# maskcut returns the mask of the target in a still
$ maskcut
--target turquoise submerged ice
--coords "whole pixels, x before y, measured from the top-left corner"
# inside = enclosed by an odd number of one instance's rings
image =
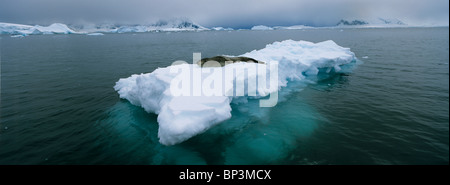
[[[356,60],[355,54],[348,48],[341,47],[331,40],[318,43],[303,41],[286,40],[281,42],[275,42],[262,49],[249,52],[241,55],[265,62],[265,64],[245,63],[233,63],[217,69],[219,74],[226,73],[228,68],[248,69],[254,67],[265,69],[265,74],[274,74],[271,68],[263,68],[263,66],[278,63],[278,80],[275,87],[257,88],[257,96],[249,97],[247,90],[244,96],[227,96],[223,93],[219,93],[212,96],[175,96],[170,89],[171,83],[174,79],[179,78],[178,74],[170,71],[182,69],[201,72],[202,68],[195,64],[185,64],[157,69],[151,73],[135,75],[119,80],[114,87],[121,97],[128,100],[134,105],[144,108],[146,112],[158,114],[157,120],[159,124],[158,135],[160,143],[167,145],[173,145],[184,141],[207,130],[216,125],[232,117],[230,103],[246,103],[248,98],[262,98],[277,90],[283,95],[283,89],[291,82],[312,81],[310,77],[317,76],[321,70],[327,73],[340,72],[343,65],[350,64]],[[233,84],[244,83],[247,89],[249,79],[259,79],[258,73],[235,74],[235,77],[224,82]],[[202,73],[201,80],[206,81],[213,73]],[[225,89],[224,92],[230,89]]]

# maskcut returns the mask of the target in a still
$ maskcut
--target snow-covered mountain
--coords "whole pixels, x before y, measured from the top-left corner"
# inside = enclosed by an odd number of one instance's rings
[[[382,18],[378,17],[379,18],[359,19],[342,19],[335,25],[339,27],[345,26],[362,27],[397,27],[408,26],[404,22],[398,19],[393,18],[395,19]]]
[[[377,18],[377,20],[376,21],[381,24],[397,25],[408,25],[406,24],[402,21],[398,19],[391,19]],[[375,21],[374,23],[376,23]]]
[[[339,26],[350,26],[365,25],[370,24],[362,20],[357,20],[349,21],[341,19],[336,25]]]
[[[170,20],[161,20],[151,26],[157,29],[161,29],[163,31],[198,31],[209,30],[209,29],[200,25],[195,23],[188,19],[174,19]]]

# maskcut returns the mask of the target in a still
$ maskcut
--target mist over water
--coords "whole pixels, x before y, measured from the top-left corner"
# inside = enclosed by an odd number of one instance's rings
[[[0,164],[448,164],[449,118],[448,28],[392,28],[386,29],[330,29],[258,31],[154,33],[130,34],[107,34],[97,37],[82,35],[39,35],[22,38],[13,38],[1,35],[1,70]],[[148,113],[141,108],[119,98],[113,87],[117,80],[135,74],[151,72],[159,67],[166,67],[176,60],[192,61],[192,52],[201,52],[203,58],[218,55],[236,55],[262,48],[267,44],[287,39],[304,40],[314,42],[332,40],[341,46],[350,48],[363,63],[350,73],[321,76],[310,81],[315,83],[289,83],[287,88],[281,90],[279,103],[274,108],[260,108],[258,100],[232,104],[232,118],[182,143],[172,146],[164,146],[159,143],[157,115]]]

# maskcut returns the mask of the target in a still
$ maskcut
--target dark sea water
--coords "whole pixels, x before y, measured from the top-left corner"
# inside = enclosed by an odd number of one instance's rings
[[[449,165],[449,28],[391,28],[387,29],[325,29],[258,31],[222,31],[122,34],[107,34],[103,36],[69,35],[39,35],[22,38],[12,38],[8,35],[1,35],[0,43],[1,69],[0,136],[0,164],[445,164]],[[118,80],[136,74],[151,72],[157,68],[167,66],[176,60],[192,61],[192,52],[201,52],[203,58],[222,54],[237,55],[263,48],[268,44],[286,39],[301,40],[316,42],[332,40],[341,46],[350,48],[363,63],[347,75],[337,75],[299,89],[294,83],[287,87],[281,101],[273,108],[255,111],[257,100],[243,105],[233,105],[232,118],[203,133],[175,146],[163,146],[158,141],[158,130],[157,115],[145,112],[142,108],[131,105],[128,101],[119,98],[113,87]]]

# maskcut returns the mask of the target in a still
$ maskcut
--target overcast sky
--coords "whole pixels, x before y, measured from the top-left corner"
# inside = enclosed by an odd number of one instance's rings
[[[0,0],[0,22],[8,22],[28,24],[47,24],[55,22],[71,23],[82,20],[90,22],[108,21],[124,23],[150,23],[160,19],[180,17],[189,18],[195,22],[207,27],[220,26],[238,28],[245,28],[255,25],[282,26],[300,24],[315,26],[326,26],[335,25],[341,18],[371,18],[375,17],[392,18],[397,18],[409,24],[431,24],[448,25],[449,19],[449,0],[444,0]]]

